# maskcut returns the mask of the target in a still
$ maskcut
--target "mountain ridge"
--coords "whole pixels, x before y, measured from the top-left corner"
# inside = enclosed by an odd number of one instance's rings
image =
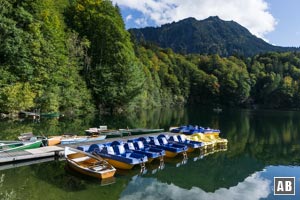
[[[250,33],[250,31],[236,22],[234,21],[226,21],[221,19],[217,16],[211,16],[201,21],[191,17],[175,22],[165,24],[159,27],[150,27],[129,29],[129,32],[136,38],[138,42],[151,42],[163,48],[172,48],[175,52],[185,54],[195,53],[202,54],[218,54],[222,56],[240,55],[245,56],[252,56],[261,53],[272,51],[280,52],[293,51],[299,51],[299,48],[293,47],[284,47],[272,45]]]

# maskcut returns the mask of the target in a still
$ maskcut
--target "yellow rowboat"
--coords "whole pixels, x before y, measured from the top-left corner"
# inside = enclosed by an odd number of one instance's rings
[[[222,145],[220,146],[227,145],[228,144],[228,140],[226,139],[220,138],[220,137],[213,134],[211,135],[207,135],[207,136],[209,139],[214,140],[217,142],[217,145]]]
[[[200,133],[196,133],[190,136],[187,136],[187,139],[194,141],[203,142],[206,147],[208,148],[212,148],[216,146],[217,146],[217,141],[215,140],[213,140],[204,135],[205,134]]]
[[[52,136],[48,138],[48,146],[52,146],[60,144],[61,140],[63,136]]]
[[[69,167],[78,172],[86,175],[102,179],[110,178],[114,176],[116,169],[107,162],[100,157],[92,155],[88,153],[75,149],[69,147],[65,147],[65,157]]]

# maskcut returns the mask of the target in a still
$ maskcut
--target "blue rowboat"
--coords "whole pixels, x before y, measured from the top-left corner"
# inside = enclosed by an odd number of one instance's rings
[[[182,126],[174,128],[170,128],[170,131],[173,133],[182,133],[188,135],[192,135],[196,133],[200,133],[209,134],[219,135],[220,134],[220,130],[216,129],[212,129],[208,127],[206,128],[199,126],[186,125]]]
[[[74,136],[66,137],[62,137],[60,141],[61,144],[71,144],[85,142],[94,142],[102,140],[103,140],[107,137],[104,135],[100,135],[102,136],[94,136],[96,137],[90,136]]]
[[[159,138],[151,136],[147,138],[145,136],[138,139],[143,142],[145,146],[147,145],[153,147],[165,150],[165,157],[174,157],[180,153],[181,153],[186,157],[187,146],[183,145],[169,143],[166,139],[167,138]]]
[[[154,159],[159,158],[160,158],[162,162],[163,155],[164,156],[166,155],[165,150],[148,146],[146,148],[144,145],[142,141],[139,141],[135,139],[131,139],[133,140],[128,140],[124,145],[127,150],[142,154],[147,156],[148,158],[148,162],[152,162]]]
[[[93,153],[95,153],[99,155],[109,162],[112,165],[117,168],[122,169],[131,169],[136,165],[141,165],[142,168],[144,168],[144,164],[148,161],[147,156],[135,152],[127,151],[122,143],[118,142],[119,141],[115,141],[111,143],[99,144],[94,144],[89,147],[88,152]],[[86,146],[82,146],[84,147],[79,147],[79,149],[83,149],[83,150],[87,148]]]

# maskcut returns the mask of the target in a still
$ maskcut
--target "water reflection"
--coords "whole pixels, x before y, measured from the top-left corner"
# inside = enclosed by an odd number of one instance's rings
[[[54,118],[51,119],[43,118],[38,122],[34,122],[31,120],[0,120],[1,133],[0,134],[0,140],[15,140],[20,133],[28,132],[32,132],[37,135],[43,135],[47,136],[52,135],[59,135],[65,133],[74,133],[79,135],[84,134],[84,130],[85,130],[91,127],[99,127],[99,125],[107,125],[109,129],[130,128],[163,128],[168,131],[170,125],[176,125],[188,122],[187,116],[186,109],[181,107],[176,108],[178,109],[173,109],[167,108],[136,112],[129,113],[122,115],[110,116],[87,115],[80,118],[71,118],[73,119],[62,118],[58,119]]]
[[[179,187],[172,183],[166,183],[162,182],[158,179],[154,178],[134,177],[130,182],[127,187],[122,193],[120,199],[124,200],[139,199],[175,199],[208,199],[206,200],[225,199],[238,200],[242,199],[257,200],[262,198],[266,198],[270,192],[270,184],[271,184],[269,180],[262,177],[261,176],[259,171],[246,178],[243,182],[239,183],[235,186],[228,188],[221,188],[217,190],[213,193],[204,191],[204,190],[198,187],[193,187],[189,189],[186,189]]]
[[[105,124],[112,128],[136,127],[163,128],[167,129],[171,126],[190,123],[222,129],[222,137],[226,137],[229,141],[228,148],[223,151],[202,153],[196,152],[188,155],[189,159],[184,161],[181,158],[166,160],[164,167],[159,167],[159,162],[147,166],[147,171],[140,175],[140,169],[136,169],[129,172],[118,172],[114,183],[103,187],[99,181],[86,179],[75,174],[70,173],[64,169],[65,163],[57,161],[22,167],[0,171],[0,176],[4,177],[1,181],[0,198],[11,195],[11,199],[38,199],[51,190],[51,194],[43,199],[126,199],[140,198],[149,199],[161,198],[174,199],[190,198],[217,199],[246,199],[250,196],[253,199],[265,198],[274,199],[271,186],[274,176],[295,176],[298,181],[300,177],[300,138],[299,134],[300,128],[300,113],[284,111],[259,111],[223,109],[222,113],[217,114],[206,108],[195,108],[162,109],[129,114],[122,116],[94,116],[77,119],[52,119],[34,123],[26,121],[0,121],[1,130],[0,139],[13,139],[22,132],[42,133],[46,135],[51,135],[72,132],[80,134],[87,128]],[[172,195],[167,197],[163,194]]]
[[[2,174],[0,177],[0,199],[10,200],[15,199],[16,199],[16,193],[14,189],[9,189],[7,190],[3,189],[3,183],[5,178],[5,174]]]

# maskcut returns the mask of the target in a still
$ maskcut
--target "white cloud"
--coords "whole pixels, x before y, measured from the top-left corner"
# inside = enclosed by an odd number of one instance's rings
[[[132,19],[132,15],[128,15],[127,17],[126,15],[126,22]]]
[[[143,27],[148,25],[147,20],[146,18],[138,18],[134,21],[139,27]]]
[[[122,192],[120,200],[125,200],[138,199],[149,200],[172,199],[177,200],[186,199],[193,200],[204,199],[209,200],[220,199],[241,200],[239,199],[248,200],[257,200],[268,197],[271,191],[271,181],[268,180],[261,177],[259,172],[254,174],[246,178],[243,182],[239,183],[235,186],[228,188],[222,188],[217,190],[213,193],[209,192],[206,192],[200,188],[193,187],[189,190],[181,188],[173,184],[162,183],[157,180],[158,179],[150,178],[134,177],[132,181],[128,185],[126,189]]]
[[[193,17],[199,20],[204,19],[210,16],[218,16],[224,20],[233,20],[246,27],[254,34],[260,37],[262,37],[269,32],[273,31],[277,22],[268,10],[268,5],[265,0],[128,0],[113,0],[114,3],[126,7],[137,10],[143,13],[145,18],[152,19],[158,25],[174,21],[178,21],[188,17]]]

